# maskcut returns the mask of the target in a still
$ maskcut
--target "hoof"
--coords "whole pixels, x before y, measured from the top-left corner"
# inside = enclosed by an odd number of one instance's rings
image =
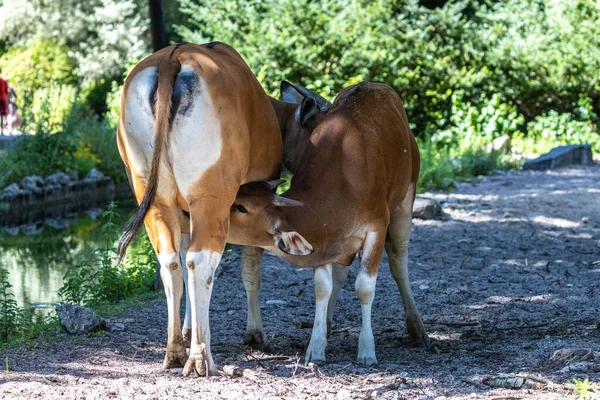
[[[426,332],[423,324],[421,319],[419,315],[406,317],[407,330],[411,339],[412,345],[415,347],[424,347],[428,349],[432,348],[430,340]]]
[[[215,376],[219,374],[214,364],[210,362],[207,354],[205,345],[202,344],[198,346],[198,350],[191,354],[190,355],[183,369],[183,376],[188,376],[194,373],[194,375],[199,377],[204,376]]]
[[[357,363],[362,364],[368,366],[375,364],[379,363],[378,362],[374,353],[372,354],[359,354],[357,357]]]
[[[263,332],[257,331],[256,332],[246,333],[244,339],[244,344],[249,346],[253,349],[269,353],[273,352],[272,350],[268,343],[268,342]]]
[[[163,369],[182,368],[186,363],[188,357],[184,348],[183,352],[179,351],[178,352],[172,351],[167,350],[163,364]]]
[[[323,346],[309,346],[305,355],[305,359],[304,364],[307,365],[310,363],[320,366],[326,364],[325,347]]]

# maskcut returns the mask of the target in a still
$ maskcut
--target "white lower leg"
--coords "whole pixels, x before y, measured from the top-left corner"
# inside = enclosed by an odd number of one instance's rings
[[[333,288],[331,296],[329,300],[327,311],[327,331],[329,336],[331,331],[332,321],[333,315],[335,308],[341,289],[347,278],[350,267],[338,265],[333,265],[332,271],[333,281]]]
[[[329,264],[322,267],[318,267],[314,269],[314,281],[316,305],[315,308],[315,318],[310,343],[307,350],[305,358],[305,363],[317,361],[326,361],[325,352],[327,341],[327,308],[333,287],[332,276],[332,266]]]
[[[185,360],[185,348],[183,344],[183,340],[180,322],[180,303],[183,290],[182,270],[178,261],[177,256],[174,252],[173,254],[158,255],[160,266],[160,272],[164,287],[167,301],[168,315],[168,332],[167,353],[165,359],[164,368],[170,368],[180,366]]]
[[[186,257],[190,242],[190,234],[181,234],[181,242],[179,255],[182,267],[183,277],[185,285],[185,293],[186,299],[185,310],[185,314],[182,332],[183,334],[184,340],[188,341],[191,340],[191,307],[189,291],[188,278],[188,269],[186,263]]]
[[[377,275],[369,276],[366,271],[361,269],[357,277],[355,285],[357,296],[361,304],[362,320],[362,326],[359,338],[357,362],[369,365],[377,363],[375,351],[375,346],[371,323],[371,310],[374,297]]]
[[[259,300],[261,276],[261,267],[260,262],[263,250],[251,247],[243,247],[241,265],[242,280],[247,294],[247,303],[248,309],[246,335],[244,341],[247,344],[266,344],[266,339],[263,327],[260,310]]]
[[[189,374],[194,368],[199,375],[209,374],[213,375],[217,373],[211,353],[210,342],[209,310],[215,271],[221,259],[221,253],[205,250],[200,252],[188,252],[186,259],[186,264],[189,270],[188,274],[191,303],[191,309],[192,331],[190,351],[190,358],[184,370],[185,375]]]

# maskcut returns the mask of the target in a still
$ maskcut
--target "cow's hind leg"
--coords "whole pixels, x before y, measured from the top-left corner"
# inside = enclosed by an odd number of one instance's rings
[[[390,218],[390,223],[386,240],[386,251],[388,255],[390,269],[399,289],[405,312],[405,320],[407,325],[407,329],[412,341],[415,346],[421,346],[430,347],[430,341],[415,302],[410,286],[408,270],[408,250],[410,239],[412,223],[412,204],[413,194],[409,191],[406,198],[398,208],[391,213]]]
[[[228,194],[226,190],[221,190],[218,196],[220,186],[214,187],[210,183],[199,180],[197,187],[203,189],[193,196],[193,200],[187,200],[190,206],[191,224],[190,246],[186,258],[186,264],[188,268],[188,284],[191,301],[191,341],[189,358],[182,373],[187,376],[194,372],[197,376],[214,375],[218,374],[213,360],[210,345],[211,337],[209,319],[209,311],[215,272],[221,259],[226,242],[228,232],[230,205],[235,197],[235,190]],[[215,179],[216,184],[222,183]]]
[[[241,267],[241,271],[243,283],[246,291],[248,308],[246,335],[245,333],[244,343],[258,350],[264,350],[268,349],[268,343],[264,331],[260,312],[259,297],[261,277],[261,260],[264,249],[248,246],[242,247]]]
[[[186,299],[185,306],[185,314],[183,326],[182,331],[183,338],[186,346],[189,346],[191,342],[191,307],[189,291],[188,270],[186,263],[187,252],[189,248],[190,240],[190,235],[182,233],[181,238],[181,244],[179,253],[180,263],[181,261],[183,275],[185,286],[185,295]]]
[[[180,314],[180,304],[183,291],[183,275],[181,263],[178,254],[181,233],[178,221],[177,209],[173,206],[167,204],[156,198],[154,203],[150,209],[145,219],[148,234],[156,252],[160,265],[160,273],[163,283],[167,300],[168,316],[168,339],[165,358],[163,365],[165,369],[183,367],[188,359],[181,329]]]

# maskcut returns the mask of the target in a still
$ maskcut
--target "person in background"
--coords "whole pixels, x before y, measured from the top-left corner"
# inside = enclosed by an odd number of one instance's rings
[[[7,116],[8,112],[8,85],[4,79],[3,80],[0,75],[0,135],[4,136],[4,121]],[[0,68],[0,74],[2,72]]]
[[[17,94],[11,86],[9,81],[7,78],[6,82],[8,87],[8,111],[6,119],[6,124],[8,131],[9,135],[14,135],[17,131],[17,129],[21,126],[22,122],[20,117],[17,112],[18,106],[17,108],[16,102]]]

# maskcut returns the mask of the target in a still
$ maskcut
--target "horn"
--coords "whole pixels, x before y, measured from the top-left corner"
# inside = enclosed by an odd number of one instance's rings
[[[318,94],[299,85],[291,85],[301,94],[306,97],[312,98],[316,103],[320,111],[324,113],[328,111],[331,107],[331,103],[327,100]]]
[[[267,183],[273,190],[278,189],[276,188],[287,181],[284,179],[278,179],[276,180],[272,180],[267,182]]]
[[[300,201],[287,198],[277,195],[275,195],[274,198],[273,203],[275,206],[286,207],[295,207],[302,206],[305,204],[304,203]]]

